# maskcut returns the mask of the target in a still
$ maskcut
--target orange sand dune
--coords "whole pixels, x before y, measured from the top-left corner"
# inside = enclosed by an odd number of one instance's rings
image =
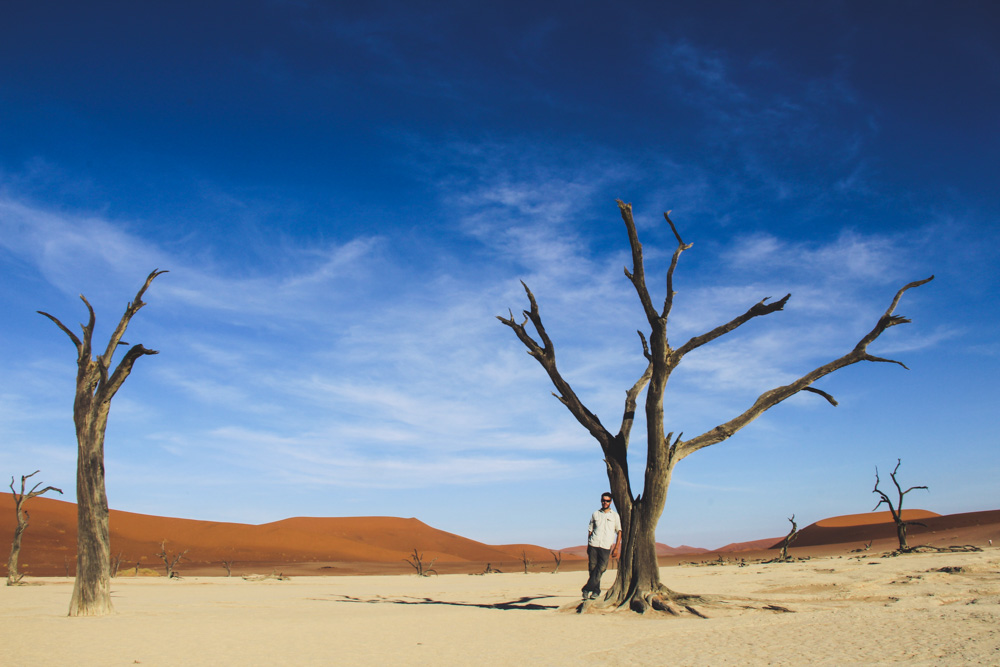
[[[236,561],[235,572],[277,569],[302,573],[302,567],[288,568],[289,564],[311,564],[311,574],[372,572],[387,573],[414,571],[405,561],[417,549],[426,565],[434,559],[436,571],[482,571],[487,563],[493,568],[511,571],[523,568],[522,553],[533,561],[535,570],[554,567],[555,562],[549,550],[533,545],[491,546],[433,528],[414,518],[374,517],[320,518],[298,517],[260,525],[212,522],[153,516],[110,510],[111,552],[122,555],[122,570],[151,568],[162,572],[162,562],[156,556],[164,539],[168,555],[188,550],[177,569],[183,573],[223,574],[222,561]],[[39,576],[64,575],[73,569],[75,558],[76,504],[38,497],[26,504],[31,517],[20,555],[21,572]],[[0,507],[0,545],[10,544],[15,521],[13,500],[9,497]]]
[[[746,551],[768,549],[778,541],[779,545],[782,538],[765,538],[763,539],[728,544],[722,547],[712,550],[713,553],[726,553]]]
[[[168,555],[188,550],[177,569],[185,575],[224,575],[223,561],[235,562],[234,573],[279,571],[299,575],[344,574],[397,574],[415,571],[405,560],[417,549],[425,565],[431,563],[438,573],[478,573],[488,567],[506,572],[522,572],[527,557],[530,571],[552,571],[557,565],[551,550],[528,544],[488,545],[430,527],[415,518],[373,517],[322,518],[298,517],[261,525],[212,522],[161,517],[112,510],[110,518],[112,553],[121,555],[122,573],[148,571],[163,572],[163,564],[156,555],[165,539]],[[75,564],[76,504],[40,497],[28,502],[31,522],[25,535],[20,558],[20,572],[36,576],[72,576]],[[843,552],[874,541],[876,549],[894,548],[895,530],[888,512],[827,518],[802,529],[792,549],[803,554]],[[942,516],[923,510],[906,510],[904,517],[926,525],[909,527],[910,545],[988,544],[989,540],[1000,540],[1000,510]],[[710,552],[700,548],[657,545],[658,556],[668,561],[705,555],[741,552],[744,557],[779,545],[780,537],[728,545]],[[0,548],[5,550],[11,541],[15,522],[13,499],[5,494],[6,500],[0,502]],[[561,569],[576,570],[584,568],[585,546],[561,550]]]
[[[992,539],[1000,538],[1000,510],[956,514],[943,516],[924,510],[903,510],[903,520],[919,522],[924,525],[910,525],[907,530],[909,546],[920,544],[939,546],[959,544],[974,544],[982,546]],[[840,516],[822,520],[802,529],[793,545],[794,548],[836,544],[860,546],[871,541],[885,541],[890,543],[882,546],[891,547],[891,543],[896,541],[896,531],[890,512],[885,512]],[[779,539],[772,548],[776,548],[780,543]]]
[[[857,514],[845,515],[824,519],[815,523],[816,526],[825,528],[868,525],[889,523],[894,522],[890,511]],[[920,521],[927,518],[936,517],[941,515],[928,511],[919,509],[904,510],[902,512],[902,518],[906,521]]]

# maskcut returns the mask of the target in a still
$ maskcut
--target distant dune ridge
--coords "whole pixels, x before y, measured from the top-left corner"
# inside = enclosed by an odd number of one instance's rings
[[[181,574],[224,575],[222,561],[234,561],[233,573],[277,570],[292,574],[388,574],[414,572],[406,562],[416,548],[426,564],[436,559],[434,567],[440,573],[476,573],[488,567],[508,572],[522,571],[524,555],[531,561],[530,571],[552,571],[557,563],[550,549],[528,544],[488,545],[434,528],[414,518],[374,517],[318,518],[300,517],[259,525],[202,521],[154,516],[111,510],[110,522],[112,554],[121,553],[121,575],[143,570],[163,571],[163,564],[156,556],[163,540],[168,554],[188,552],[177,568]],[[32,576],[63,576],[72,572],[75,562],[76,504],[38,496],[29,503],[30,522],[21,552],[21,571]],[[824,519],[801,530],[792,550],[843,545],[844,549],[874,540],[891,549],[895,534],[889,511]],[[923,510],[906,510],[904,518],[925,523],[927,527],[911,526],[912,543],[983,543],[1000,536],[1000,510],[942,516]],[[780,537],[731,544],[712,551],[699,547],[657,545],[658,555],[666,558],[697,559],[709,554],[732,554],[777,548]],[[9,549],[15,524],[13,498],[6,494],[7,499],[0,504],[0,551]],[[560,550],[561,568],[571,570],[584,568],[585,545]]]

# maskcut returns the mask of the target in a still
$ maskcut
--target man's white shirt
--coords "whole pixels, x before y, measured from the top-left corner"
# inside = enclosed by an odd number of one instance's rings
[[[588,529],[590,534],[588,545],[606,549],[610,549],[615,543],[618,534],[622,530],[619,516],[614,509],[609,509],[607,512],[600,510],[595,511],[590,520]]]

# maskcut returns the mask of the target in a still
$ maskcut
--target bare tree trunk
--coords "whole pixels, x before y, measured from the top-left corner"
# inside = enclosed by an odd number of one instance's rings
[[[105,489],[104,440],[111,400],[129,375],[136,360],[142,356],[158,353],[139,344],[132,346],[120,361],[114,371],[110,372],[112,358],[119,345],[129,345],[121,340],[133,316],[146,304],[141,300],[152,281],[165,271],[153,270],[133,301],[128,304],[103,354],[93,359],[92,339],[96,317],[93,309],[84,296],[79,296],[88,309],[89,319],[87,325],[82,325],[83,337],[79,338],[58,319],[42,310],[38,312],[53,321],[76,344],[78,369],[74,405],[74,421],[78,444],[77,475],[77,506],[78,524],[76,576],[69,611],[69,616],[98,616],[113,613],[110,595],[110,548],[108,503]]]
[[[620,431],[613,435],[583,403],[557,368],[554,346],[545,329],[535,297],[522,281],[530,305],[519,323],[512,314],[497,319],[510,328],[547,373],[556,390],[555,396],[601,445],[616,509],[621,517],[624,538],[616,581],[605,597],[606,604],[644,611],[650,607],[678,613],[672,603],[679,601],[693,613],[699,613],[683,602],[688,597],[671,591],[661,584],[655,548],[655,530],[664,508],[674,466],[689,454],[728,439],[769,409],[801,391],[816,393],[835,406],[834,397],[810,385],[832,372],[861,361],[902,363],[869,355],[866,348],[889,327],[910,321],[893,313],[905,291],[934,279],[912,282],[899,290],[886,312],[850,352],[810,372],[791,383],[765,392],[743,413],[688,441],[665,432],[663,403],[668,379],[685,355],[758,317],[781,311],[791,294],[769,304],[766,298],[733,319],[673,349],[667,339],[667,326],[674,299],[673,276],[681,254],[692,246],[683,242],[668,213],[663,214],[678,242],[667,273],[665,301],[660,311],[654,306],[646,284],[642,252],[630,205],[618,200],[618,206],[628,234],[632,255],[632,270],[624,269],[641,303],[649,328],[649,338],[638,332],[647,366],[635,384],[627,391]],[[646,389],[647,461],[642,495],[633,494],[629,479],[627,453],[638,396]],[[529,321],[534,328],[537,339],[527,329]]]
[[[18,571],[18,565],[19,553],[21,546],[22,535],[27,524],[18,523],[13,536],[11,550],[8,561],[7,586],[17,585],[23,577]]]
[[[30,516],[24,507],[28,499],[46,494],[50,490],[63,494],[61,490],[52,486],[48,486],[41,490],[37,490],[41,483],[36,483],[29,492],[25,493],[26,480],[40,472],[37,470],[32,473],[21,477],[20,493],[15,490],[13,475],[10,484],[11,491],[15,502],[15,511],[17,523],[13,537],[10,556],[8,562],[7,586],[18,584],[23,576],[19,574],[18,569],[19,552],[21,547],[22,537],[29,524]]]

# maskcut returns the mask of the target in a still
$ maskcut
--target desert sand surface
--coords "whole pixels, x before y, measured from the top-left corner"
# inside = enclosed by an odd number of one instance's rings
[[[112,545],[143,567],[123,568],[111,584],[116,615],[98,618],[67,618],[73,579],[41,573],[71,568],[75,537],[75,505],[36,497],[29,508],[32,517],[21,556],[24,585],[0,588],[0,665],[327,665],[331,664],[480,665],[705,665],[1000,664],[1000,510],[948,515],[916,510],[906,517],[926,524],[912,527],[910,545],[976,545],[981,551],[895,555],[895,533],[886,513],[837,516],[805,527],[790,551],[793,562],[774,563],[776,537],[730,545],[712,552],[671,553],[661,558],[662,581],[675,590],[705,596],[710,602],[696,606],[707,618],[601,610],[594,604],[581,608],[582,561],[569,555],[555,574],[551,550],[531,545],[486,545],[435,529],[415,519],[368,517],[344,519],[298,518],[263,525],[225,524],[112,512]],[[181,579],[167,579],[153,553],[164,538],[170,551],[186,545],[192,558],[179,564]],[[401,559],[416,546],[436,562],[437,576],[417,577]],[[9,544],[14,512],[0,505],[0,544]],[[537,557],[526,575],[517,556],[523,552]],[[485,563],[505,564],[502,573],[483,574]],[[227,577],[219,562],[236,559],[232,577]],[[615,575],[610,570],[603,579],[607,589]],[[262,578],[276,571],[290,578]]]
[[[344,664],[459,665],[707,665],[1000,664],[1000,549],[989,547],[976,553],[921,553],[892,557],[870,552],[765,564],[680,565],[661,568],[662,580],[676,590],[716,597],[721,602],[703,609],[708,618],[596,611],[578,613],[581,572],[482,575],[294,577],[285,581],[216,577],[118,577],[112,585],[116,615],[98,618],[67,618],[72,581],[66,578],[27,578],[28,585],[0,588],[0,642],[3,665],[319,665]],[[609,586],[615,573],[607,572],[603,584]],[[770,604],[789,611],[766,610]]]

